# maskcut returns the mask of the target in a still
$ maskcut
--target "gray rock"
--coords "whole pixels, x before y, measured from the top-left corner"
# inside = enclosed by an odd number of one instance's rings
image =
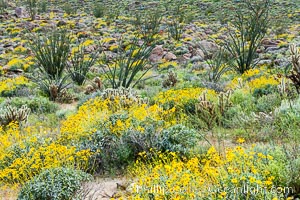
[[[163,55],[164,50],[163,49],[162,45],[160,45],[156,46],[152,51],[151,54],[162,55]]]
[[[267,47],[266,52],[271,52],[277,50],[278,50],[281,48],[277,46],[269,46],[271,47]]]
[[[275,64],[281,68],[283,68],[287,67],[290,63],[290,61],[286,58],[282,58],[280,59],[276,59],[274,62]]]
[[[15,15],[19,18],[23,17],[24,13],[24,9],[22,7],[19,7],[15,8]]]
[[[199,62],[203,61],[203,57],[199,56],[195,56],[191,58],[191,61],[192,63]]]
[[[264,60],[257,61],[259,62],[256,64],[260,65],[267,64],[271,64],[272,62],[272,60],[266,59]]]
[[[163,58],[167,60],[167,61],[176,60],[177,59],[176,55],[170,52],[167,52],[164,56]]]
[[[75,25],[76,28],[81,28],[79,29],[83,28],[87,28],[87,25],[83,23],[77,22]]]
[[[63,20],[60,20],[59,22],[58,20],[57,27],[63,26],[67,24],[67,22]]]
[[[150,62],[157,62],[161,60],[164,54],[164,49],[163,51],[162,45],[159,45],[157,46],[153,49],[149,58]]]
[[[200,48],[209,53],[213,53],[217,51],[218,49],[218,45],[212,42],[205,40],[201,41],[199,43]]]

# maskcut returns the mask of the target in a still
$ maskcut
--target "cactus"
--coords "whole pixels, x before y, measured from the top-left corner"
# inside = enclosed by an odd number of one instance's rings
[[[98,90],[101,90],[102,88],[102,82],[100,78],[98,77],[96,77],[94,78],[92,83],[86,86],[85,90],[85,94],[90,94]]]
[[[70,103],[74,100],[74,96],[72,94],[68,93],[66,89],[64,89],[60,91],[57,96],[55,100],[58,102],[63,103]]]
[[[295,45],[292,45],[290,46],[291,58],[292,65],[291,74],[286,76],[293,82],[293,83],[296,89],[298,94],[300,94],[300,53],[296,46]]]
[[[217,114],[215,105],[210,101],[208,101],[206,97],[206,93],[205,91],[199,99],[199,103],[197,104],[196,105],[196,113],[199,118],[206,124],[208,129],[211,130],[213,127],[216,121],[218,114]]]
[[[169,71],[168,76],[166,80],[164,80],[162,84],[164,88],[173,87],[175,86],[178,81],[177,78],[176,73],[172,72],[174,71]]]
[[[102,92],[101,97],[104,99],[109,99],[112,101],[114,101],[116,99],[120,100],[120,105],[123,107],[129,107],[134,104],[139,104],[139,105],[148,103],[148,99],[147,98],[143,98],[139,95],[137,95],[136,91],[131,88],[127,88],[121,87],[120,88],[114,89],[110,88],[106,89]]]
[[[223,116],[227,108],[231,106],[230,98],[232,94],[232,91],[230,90],[225,93],[221,92],[218,96],[218,103],[219,113]]]
[[[9,105],[5,108],[7,109],[2,109],[2,113],[0,116],[0,124],[5,126],[12,122],[19,122],[27,121],[29,115],[31,111],[30,108],[27,107],[27,105],[24,105],[20,108],[13,107]]]
[[[207,100],[206,93],[205,91],[199,98],[199,103],[195,105],[197,115],[200,119],[202,121],[206,124],[208,129],[211,130],[216,123],[219,122],[221,117],[224,116],[225,112],[231,105],[230,98],[232,93],[231,91],[227,91],[226,93],[221,92],[218,96],[218,100],[217,103]]]

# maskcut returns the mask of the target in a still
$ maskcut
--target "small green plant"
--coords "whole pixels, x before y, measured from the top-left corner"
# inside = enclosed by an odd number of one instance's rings
[[[97,3],[93,9],[93,15],[97,18],[99,18],[104,17],[105,13],[105,6],[102,4],[98,3],[98,5]]]
[[[145,40],[148,42],[152,42],[155,40],[154,38],[159,32],[160,25],[162,20],[162,16],[161,11],[159,8],[154,8],[156,9],[139,10],[138,12],[135,11],[134,15],[134,19],[131,23],[134,25],[136,30],[141,34],[142,34],[144,40]]]
[[[39,9],[38,9],[40,13],[45,13],[47,10],[48,2],[45,0],[41,1],[39,3]]]
[[[0,0],[0,14],[3,14],[7,8],[8,6],[7,2],[5,1],[7,0]]]
[[[226,50],[223,48],[219,48],[217,52],[213,54],[211,59],[210,59],[205,62],[208,64],[209,68],[207,74],[208,72],[208,80],[215,83],[219,82],[219,81],[223,74],[229,71],[230,69],[229,65],[230,61],[230,60],[228,57]],[[203,48],[201,48],[205,55],[205,57],[209,57],[209,53]]]
[[[190,152],[191,154],[191,149],[196,145],[199,140],[200,136],[195,130],[191,129],[188,128],[182,125],[179,124],[162,131],[160,134],[159,141],[159,150],[166,151],[176,152],[183,156],[187,156]]]
[[[253,61],[256,56],[256,52],[261,43],[261,39],[265,36],[269,22],[269,15],[271,7],[271,0],[261,0],[255,1],[247,0],[243,0],[233,4],[232,10],[233,16],[230,20],[227,25],[228,29],[228,37],[224,41],[224,46],[228,51],[235,60],[236,58],[236,64],[232,65],[234,69],[241,74],[250,69],[255,67],[256,63],[253,63]]]
[[[35,19],[37,12],[38,1],[36,0],[26,0],[26,3],[29,14],[31,18],[31,20],[35,20]]]
[[[75,52],[70,58],[70,64],[67,68],[68,72],[69,72],[71,77],[73,81],[79,85],[80,85],[84,84],[86,77],[87,73],[88,73],[90,68],[94,65],[98,56],[99,52],[98,50],[94,51],[94,52],[87,55],[84,53],[85,48],[83,45],[82,47],[78,47],[78,51]]]
[[[31,98],[25,97],[17,97],[9,99],[8,99],[0,104],[0,106],[5,107],[9,106],[15,107],[19,109],[24,105],[28,105],[27,106],[31,111],[31,112],[36,114],[51,113],[56,112],[54,111],[58,110],[58,106],[54,103],[48,100],[47,98],[43,97],[35,97]]]
[[[63,8],[64,12],[68,14],[68,15],[72,14],[76,14],[77,11],[75,7],[71,6],[73,5],[69,3],[65,3],[63,6]]]
[[[92,176],[82,171],[78,170],[68,169],[70,168],[59,167],[61,168],[55,168],[47,169],[43,171],[38,175],[24,185],[18,195],[18,200],[42,200],[40,199],[47,200],[70,200],[74,196],[76,191],[80,189],[82,182],[92,180]]]
[[[150,65],[148,59],[154,47],[153,45],[149,45],[144,41],[142,45],[139,45],[139,40],[135,37],[129,45],[129,49],[127,51],[119,45],[117,52],[117,57],[111,60],[105,58],[107,65],[100,65],[105,73],[106,77],[109,81],[112,88],[125,87],[123,88],[135,87],[144,76],[153,66]]]
[[[172,38],[178,41],[181,37],[183,32],[183,26],[182,24],[178,22],[176,18],[173,19],[172,19],[167,23],[168,27],[168,30],[169,38]]]

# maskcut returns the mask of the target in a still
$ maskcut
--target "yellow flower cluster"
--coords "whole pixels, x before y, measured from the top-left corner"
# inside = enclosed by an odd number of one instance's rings
[[[69,117],[62,124],[60,139],[63,143],[68,143],[69,141],[76,140],[90,135],[94,132],[100,127],[104,127],[108,129],[111,133],[118,135],[122,134],[123,131],[132,128],[136,128],[133,122],[136,121],[141,122],[145,121],[149,119],[151,120],[158,121],[164,120],[167,127],[176,123],[174,112],[175,112],[175,108],[164,110],[163,108],[156,104],[149,106],[145,104],[140,104],[133,102],[128,99],[121,99],[117,98],[113,100],[108,99],[104,100],[100,97],[91,100],[82,105],[79,109],[77,113]],[[116,119],[115,121],[111,119],[114,116],[122,116],[126,116],[125,119]]]
[[[251,69],[247,71],[240,77],[236,77],[227,85],[227,89],[237,89],[235,88],[243,89],[246,93],[254,90],[255,89],[263,88],[267,85],[278,85],[280,82],[273,77],[269,75],[270,74],[264,71],[266,70],[253,69]]]
[[[39,127],[31,126],[33,127],[20,128],[17,123],[11,123],[6,128],[0,127],[0,187],[2,184],[17,185],[29,180],[34,176],[40,173],[43,169],[61,166],[77,167],[79,169],[86,169],[88,160],[91,155],[90,149],[77,151],[73,145],[63,145],[52,139],[47,137],[51,130]]]
[[[281,82],[278,80],[277,81],[274,77],[270,77],[262,76],[258,78],[250,81],[248,82],[249,86],[252,90],[256,89],[263,88],[267,85],[277,85]]]
[[[138,160],[130,171],[134,178],[134,182],[131,194],[127,199],[133,199],[146,198],[149,193],[152,193],[156,199],[163,199],[171,197],[167,199],[194,199],[208,197],[212,199],[230,199],[239,192],[249,195],[251,191],[233,191],[244,187],[263,188],[262,192],[256,191],[256,198],[259,199],[259,194],[263,199],[263,195],[271,195],[270,197],[276,197],[277,194],[267,193],[273,185],[274,178],[270,166],[274,165],[272,156],[263,153],[254,149],[254,146],[248,150],[240,146],[233,148],[227,149],[224,155],[220,155],[213,146],[210,148],[205,156],[192,158],[186,161],[178,158],[175,153],[171,152],[163,153],[158,152],[158,157],[149,162],[141,162]],[[147,160],[147,154],[140,153],[140,160]],[[234,197],[238,200],[238,195]]]
[[[8,78],[1,81],[0,82],[0,93],[4,91],[11,91],[15,89],[18,85],[23,85],[28,83],[28,81],[24,76],[20,76],[15,78],[10,79]]]
[[[168,61],[164,62],[158,65],[158,68],[161,69],[165,69],[169,67],[174,67],[175,69],[178,65],[177,62],[173,61]]]
[[[205,88],[185,88],[183,89],[178,89],[180,90],[172,89],[168,90],[164,92],[160,92],[154,99],[159,103],[162,104],[170,102],[174,102],[177,105],[181,105],[189,100],[193,99],[197,99],[201,96],[203,92],[206,92],[209,99],[213,99],[216,98],[216,92],[213,90],[209,90]]]

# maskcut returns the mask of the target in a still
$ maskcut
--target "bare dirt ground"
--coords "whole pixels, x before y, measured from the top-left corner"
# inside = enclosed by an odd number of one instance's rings
[[[119,197],[126,192],[127,184],[127,182],[125,178],[97,178],[95,181],[84,184],[84,185],[80,193],[84,198],[86,200],[107,200],[113,198],[117,198]]]

